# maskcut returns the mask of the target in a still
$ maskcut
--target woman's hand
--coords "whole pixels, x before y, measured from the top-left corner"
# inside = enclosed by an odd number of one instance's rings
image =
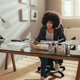
[[[34,44],[37,45],[38,43],[38,41],[34,40]]]

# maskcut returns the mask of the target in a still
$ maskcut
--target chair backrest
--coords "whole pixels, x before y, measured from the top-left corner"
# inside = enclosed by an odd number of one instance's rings
[[[70,39],[72,40],[76,40],[76,36],[72,38]]]
[[[64,29],[62,24],[60,24],[60,27],[62,30],[64,34]]]

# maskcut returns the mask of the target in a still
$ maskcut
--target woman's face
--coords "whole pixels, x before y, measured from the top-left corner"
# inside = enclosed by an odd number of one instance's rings
[[[51,21],[47,21],[46,23],[47,29],[52,29],[53,23]]]

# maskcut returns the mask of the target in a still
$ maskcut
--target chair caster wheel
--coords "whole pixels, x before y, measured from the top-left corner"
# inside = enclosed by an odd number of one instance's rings
[[[65,67],[62,69],[65,70]]]
[[[40,68],[38,68],[38,71],[40,71]]]
[[[43,76],[46,78],[47,76],[48,75]]]
[[[61,77],[64,77],[64,74],[62,74]]]

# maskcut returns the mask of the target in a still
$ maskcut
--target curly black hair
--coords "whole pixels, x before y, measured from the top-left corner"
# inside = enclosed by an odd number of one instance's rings
[[[61,22],[61,16],[58,12],[54,11],[49,11],[45,12],[45,14],[43,15],[42,22],[43,26],[44,24],[45,26],[47,21],[51,21],[53,23],[53,27],[51,28],[57,28]]]

